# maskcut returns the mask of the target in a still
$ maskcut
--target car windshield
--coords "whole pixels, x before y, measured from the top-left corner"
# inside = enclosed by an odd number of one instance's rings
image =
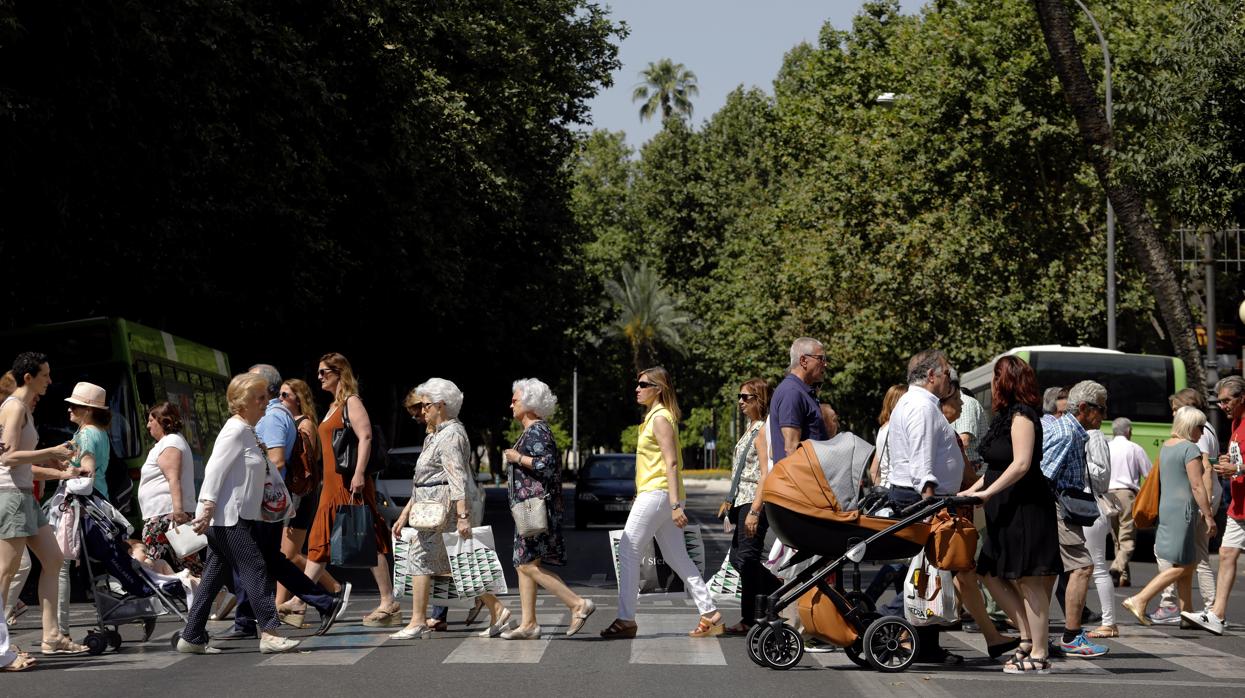
[[[635,457],[626,457],[595,459],[586,464],[581,478],[588,480],[635,479]]]

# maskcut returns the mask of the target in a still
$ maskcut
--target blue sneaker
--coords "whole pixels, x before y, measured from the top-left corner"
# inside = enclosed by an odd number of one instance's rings
[[[1059,646],[1065,656],[1070,657],[1090,658],[1099,657],[1107,654],[1109,650],[1108,646],[1093,643],[1083,631],[1071,642],[1060,642]]]

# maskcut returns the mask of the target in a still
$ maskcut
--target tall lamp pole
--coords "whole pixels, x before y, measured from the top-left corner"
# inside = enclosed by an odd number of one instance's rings
[[[1107,314],[1107,349],[1115,349],[1117,345],[1116,322],[1115,249],[1115,217],[1112,204],[1108,195],[1107,202],[1107,230],[1106,253],[1107,265],[1106,278]],[[1081,8],[1088,17],[1099,39],[1104,58],[1105,103],[1107,123],[1113,134],[1113,120],[1111,62],[1108,44],[1098,22],[1082,0],[1075,0],[1076,4]]]

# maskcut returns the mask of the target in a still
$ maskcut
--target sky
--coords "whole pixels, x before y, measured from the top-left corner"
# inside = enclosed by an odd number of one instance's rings
[[[613,18],[626,21],[631,33],[620,45],[621,68],[613,73],[614,86],[604,90],[590,102],[594,127],[626,132],[628,145],[636,148],[660,130],[660,117],[641,123],[638,116],[640,102],[631,102],[632,91],[640,81],[639,74],[648,64],[667,57],[691,70],[698,78],[699,96],[693,100],[692,124],[699,125],[724,105],[727,95],[740,85],[759,87],[772,95],[772,83],[788,50],[804,41],[815,44],[824,23],[828,20],[837,29],[850,29],[852,19],[863,3],[857,0],[619,0],[603,0]],[[916,13],[924,3],[920,0],[899,0],[903,13]]]

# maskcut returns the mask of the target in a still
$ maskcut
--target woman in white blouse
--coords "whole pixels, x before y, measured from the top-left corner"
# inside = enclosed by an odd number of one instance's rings
[[[275,631],[281,627],[275,608],[274,585],[270,578],[256,538],[255,525],[269,517],[260,512],[289,508],[288,495],[283,504],[265,501],[265,484],[276,471],[269,463],[253,427],[264,414],[268,401],[266,380],[258,374],[235,375],[227,388],[226,397],[232,417],[227,420],[216,440],[206,467],[194,527],[197,532],[207,534],[209,545],[203,579],[176,647],[180,653],[217,654],[221,650],[208,646],[206,626],[213,599],[234,571],[250,602],[260,629],[260,653],[287,652],[297,647],[300,642],[278,635]]]
[[[179,410],[169,402],[163,401],[156,404],[148,411],[147,429],[156,442],[149,452],[140,472],[138,499],[142,518],[145,522],[142,533],[142,539],[150,556],[166,561],[174,571],[189,569],[193,576],[202,577],[203,564],[197,552],[181,560],[169,545],[166,535],[169,530],[191,520],[194,503],[194,463],[190,446],[181,434],[182,422]]]

